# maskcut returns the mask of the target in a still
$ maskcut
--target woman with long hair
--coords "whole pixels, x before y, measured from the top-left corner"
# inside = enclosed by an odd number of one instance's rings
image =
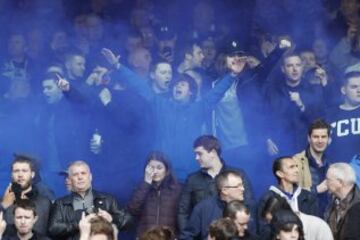
[[[172,231],[176,233],[177,205],[178,200],[181,190],[181,186],[177,182],[171,170],[170,162],[169,161],[164,153],[157,151],[153,151],[148,155],[144,172],[144,180],[142,181],[134,192],[132,197],[128,205],[128,209],[131,214],[138,218],[137,236],[141,236],[146,231],[152,228],[160,225],[169,227]]]

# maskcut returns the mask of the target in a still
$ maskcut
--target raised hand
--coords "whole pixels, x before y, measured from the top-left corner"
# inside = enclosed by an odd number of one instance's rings
[[[325,70],[319,66],[318,66],[315,71],[315,75],[316,79],[318,79],[319,80],[321,85],[324,87],[326,86],[328,82],[328,78],[327,74]]]
[[[6,189],[2,199],[2,201],[1,203],[4,209],[5,209],[9,207],[14,204],[14,203],[16,199],[14,192],[11,189],[11,185],[12,187],[11,182]]]
[[[91,86],[93,85],[97,86],[103,83],[104,76],[108,73],[108,69],[104,67],[102,67],[98,66],[94,68],[92,72],[89,76],[86,81],[87,84]]]
[[[295,92],[289,91],[290,100],[294,102],[295,102],[295,104],[299,107],[301,111],[304,111],[305,109],[305,107],[303,103],[300,95],[299,92]]]
[[[154,169],[149,165],[147,166],[146,166],[145,170],[144,181],[148,183],[149,184],[151,184],[153,180],[154,173]]]
[[[247,56],[246,63],[247,61],[247,63],[250,68],[254,68],[258,66],[260,63],[260,62],[256,57],[252,56]]]
[[[120,55],[117,55],[117,56],[109,49],[105,48],[104,47],[101,51],[102,54],[110,65],[114,68],[119,68],[119,63],[120,65],[119,59],[120,61]]]
[[[111,214],[104,210],[100,209],[99,210],[97,214],[99,216],[103,218],[107,221],[111,223],[113,220],[112,216],[111,215]]]
[[[236,76],[240,74],[243,70],[246,64],[246,61],[247,57],[241,56],[235,56],[233,57],[227,57],[226,62],[228,67],[231,72],[231,75]]]
[[[86,217],[85,212],[83,212],[82,215],[81,220],[79,222],[80,240],[85,240],[89,239],[91,231],[91,224],[90,220],[96,216],[95,214],[90,214],[87,216]]]
[[[70,90],[70,85],[69,81],[68,81],[64,78],[60,76],[60,75],[56,73],[57,79],[57,85],[62,91],[66,91],[65,92]]]
[[[277,146],[272,140],[273,139],[267,139],[267,143],[266,141],[267,146],[267,150],[269,155],[272,156],[273,156],[279,153],[279,150]]]
[[[292,45],[291,41],[288,39],[281,39],[279,42],[279,48],[281,49],[290,48]]]
[[[6,225],[6,223],[4,219],[3,218],[3,212],[0,212],[0,240],[2,236],[5,231],[7,223]]]

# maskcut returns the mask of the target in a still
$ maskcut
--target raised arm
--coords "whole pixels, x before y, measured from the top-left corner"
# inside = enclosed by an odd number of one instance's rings
[[[116,78],[123,80],[128,84],[128,86],[139,94],[146,99],[150,101],[155,97],[155,95],[152,91],[150,87],[147,83],[148,80],[142,78],[126,67],[119,62],[120,56],[115,56],[115,54],[109,49],[104,48],[101,52],[110,65],[112,66],[114,70],[112,73]]]
[[[205,106],[212,108],[217,103],[220,101],[224,94],[231,86],[240,74],[244,69],[245,65],[241,60],[233,58],[228,58],[227,60],[227,64],[229,71],[229,73],[224,76],[215,86],[215,87],[208,92],[203,98],[201,102],[205,104]]]

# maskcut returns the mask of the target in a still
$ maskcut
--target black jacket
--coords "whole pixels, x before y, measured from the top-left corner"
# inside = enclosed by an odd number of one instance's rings
[[[14,225],[8,225],[6,228],[6,230],[3,235],[2,240],[20,240],[20,239],[17,234],[17,231]],[[35,231],[33,231],[33,236],[28,240],[51,240],[51,239],[43,235],[38,233]]]
[[[47,229],[50,210],[51,207],[51,203],[49,199],[39,194],[37,189],[33,186],[33,190],[26,194],[26,195],[29,200],[35,204],[36,211],[38,218],[38,219],[34,226],[34,230],[39,233],[43,235],[47,235]],[[5,220],[7,224],[13,224],[14,222],[14,216],[13,212],[14,208],[14,205],[12,205],[6,209],[3,210],[4,212],[4,220]],[[1,207],[0,206],[0,210],[2,210]]]
[[[266,138],[270,133],[267,128],[268,124],[268,115],[265,102],[265,97],[266,89],[269,87],[270,83],[267,79],[286,49],[277,48],[255,68],[246,70],[238,77],[236,89],[239,105],[243,114],[243,119],[249,143],[254,146],[264,145]]]
[[[196,204],[197,204],[204,199],[210,196],[216,196],[217,194],[215,179],[208,175],[206,171],[200,170],[189,175],[183,188],[180,198],[178,208],[178,216],[177,214],[178,222],[178,227],[180,231],[184,229],[190,216],[192,211]],[[236,168],[229,167],[224,165],[221,171],[228,170],[234,170],[238,171],[243,178],[245,191],[244,196],[244,201],[251,204],[255,202],[252,188],[251,183],[248,177],[243,170]]]
[[[75,195],[71,194],[56,200],[52,207],[49,222],[49,226],[48,230],[51,237],[58,240],[65,240],[79,239],[79,231],[78,224],[81,218],[82,212],[74,211],[73,206],[73,200],[74,196]],[[124,229],[130,222],[131,217],[124,209],[120,209],[115,198],[110,195],[93,190],[94,203],[95,202],[101,205],[100,208],[110,213],[113,219],[113,222],[118,228],[120,230]]]

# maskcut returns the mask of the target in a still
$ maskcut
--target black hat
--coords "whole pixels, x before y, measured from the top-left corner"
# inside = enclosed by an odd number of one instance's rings
[[[159,40],[169,40],[173,39],[176,35],[175,31],[170,27],[167,25],[158,25],[156,29],[156,34]]]
[[[230,55],[245,55],[244,47],[243,46],[239,41],[235,40],[231,40],[227,42],[225,46],[225,54]]]

